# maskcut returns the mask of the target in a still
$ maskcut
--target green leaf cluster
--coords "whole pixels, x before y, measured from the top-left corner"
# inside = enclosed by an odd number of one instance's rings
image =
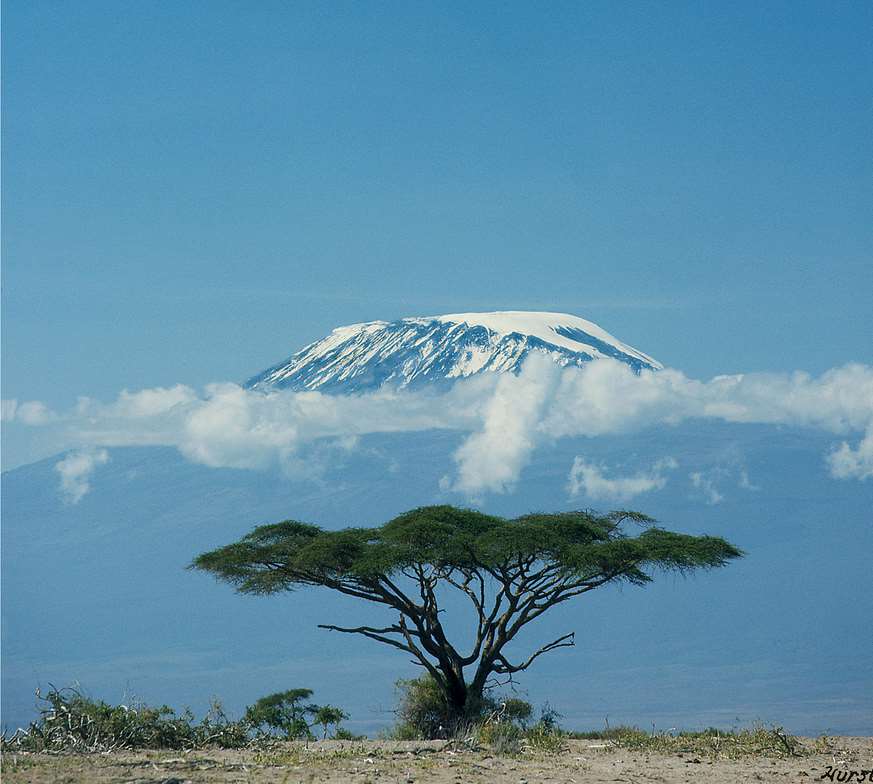
[[[338,727],[341,722],[349,718],[345,711],[335,706],[304,703],[313,693],[311,689],[299,688],[267,695],[246,709],[244,718],[256,729],[266,728],[270,731],[278,732],[290,739],[308,739],[313,737],[311,730],[312,725],[320,725],[323,730],[323,737],[327,737],[328,729],[332,725]]]
[[[583,579],[600,573],[639,584],[650,581],[650,568],[682,571],[720,566],[743,553],[722,538],[673,533],[652,525],[654,520],[640,513],[621,511],[603,514],[586,511],[525,515],[512,520],[451,506],[431,506],[413,509],[375,528],[353,527],[334,532],[293,520],[257,527],[240,541],[200,555],[191,565],[234,584],[242,593],[268,594],[301,585],[326,585],[350,579],[362,585],[416,566],[427,566],[442,570],[467,569],[498,571],[518,562],[534,560],[557,567],[562,573]],[[627,535],[624,523],[636,523],[649,527],[637,536]]]

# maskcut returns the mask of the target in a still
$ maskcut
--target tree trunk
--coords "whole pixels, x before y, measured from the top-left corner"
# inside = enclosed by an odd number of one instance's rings
[[[452,669],[444,672],[446,686],[445,691],[445,696],[448,709],[448,716],[449,726],[446,728],[449,734],[453,734],[470,716],[470,691],[464,680],[462,669],[460,673]]]
[[[444,692],[448,709],[449,726],[446,728],[451,735],[466,723],[478,721],[481,717],[484,688],[484,680],[476,678],[468,684],[464,681],[463,674],[452,673],[446,676],[447,687]]]

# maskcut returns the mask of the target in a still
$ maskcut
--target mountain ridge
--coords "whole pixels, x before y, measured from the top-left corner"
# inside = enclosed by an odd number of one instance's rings
[[[245,383],[246,388],[265,391],[276,389],[313,390],[348,393],[372,390],[386,385],[404,387],[427,383],[449,382],[484,372],[518,372],[530,353],[545,354],[561,365],[582,365],[590,361],[606,357],[627,363],[636,372],[661,369],[662,365],[650,356],[624,343],[594,323],[570,314],[529,311],[497,311],[484,313],[462,313],[366,322],[338,327],[325,337],[306,346],[286,359],[254,376]]]

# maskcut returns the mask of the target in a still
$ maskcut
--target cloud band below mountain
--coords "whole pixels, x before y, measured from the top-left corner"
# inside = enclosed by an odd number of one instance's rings
[[[795,425],[823,430],[845,438],[824,458],[832,476],[839,479],[867,479],[873,476],[873,368],[856,363],[833,369],[817,377],[803,373],[718,376],[701,382],[672,369],[634,374],[625,364],[603,358],[581,367],[559,367],[549,359],[533,355],[519,374],[484,374],[460,381],[444,392],[388,390],[349,396],[304,392],[252,392],[234,384],[209,385],[201,395],[185,385],[123,393],[111,404],[82,398],[74,411],[59,416],[35,401],[4,405],[4,419],[34,426],[59,428],[65,446],[95,450],[112,446],[165,445],[176,447],[190,460],[210,466],[260,469],[277,465],[291,475],[300,471],[299,449],[318,439],[353,439],[364,434],[449,429],[469,433],[454,455],[456,471],[442,486],[471,497],[484,492],[510,492],[535,450],[564,437],[610,435],[696,418],[715,419],[728,422]],[[575,475],[577,492],[584,490],[594,498],[611,485],[601,469],[580,459]],[[640,482],[610,487],[619,496],[643,486]],[[647,489],[657,489],[665,466],[648,477]],[[855,446],[848,439],[863,434]]]

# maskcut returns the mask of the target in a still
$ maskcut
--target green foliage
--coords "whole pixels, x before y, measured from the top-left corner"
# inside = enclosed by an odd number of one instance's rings
[[[452,720],[448,704],[437,682],[431,676],[422,676],[416,679],[398,680],[395,685],[399,695],[398,706],[396,710],[397,722],[393,734],[396,739],[401,740],[445,738]]]
[[[353,741],[357,741],[366,740],[367,736],[364,734],[356,734],[343,727],[339,726],[335,729],[334,739],[338,740]]]
[[[305,715],[314,713],[318,706],[301,704],[302,700],[309,699],[313,693],[310,689],[293,689],[283,692],[275,693],[261,698],[246,709],[245,718],[254,728],[261,729],[266,727],[268,731],[276,731],[290,739],[311,738],[312,734]]]
[[[457,728],[453,742],[473,749],[485,747],[498,756],[517,756],[530,753],[556,753],[566,749],[567,733],[557,725],[558,714],[547,705],[543,707],[539,720],[533,726],[529,723],[533,710],[530,703],[516,698],[495,698],[490,702],[495,709]]]
[[[617,570],[616,578],[642,584],[652,579],[643,569],[648,566],[679,571],[721,566],[742,552],[719,537],[681,535],[653,527],[636,537],[627,537],[620,528],[625,520],[648,525],[652,519],[635,512],[614,512],[602,516],[586,511],[547,514],[531,514],[512,520],[449,506],[432,506],[411,510],[377,528],[350,528],[334,532],[293,520],[257,527],[238,542],[197,556],[191,565],[232,583],[243,593],[271,593],[302,584],[329,585],[331,581],[347,576],[366,580],[394,574],[407,567],[424,564],[440,567],[498,567],[509,560],[532,557],[562,566],[568,572],[582,577]]]
[[[517,698],[510,697],[502,701],[500,714],[503,721],[517,724],[522,727],[526,726],[533,712],[533,706],[527,701]]]
[[[533,751],[549,753],[556,753],[565,749],[567,734],[559,725],[559,720],[563,717],[547,703],[542,706],[538,720],[533,726],[524,726],[524,731],[521,743],[523,751]]]
[[[277,732],[288,739],[313,739],[312,726],[317,725],[322,728],[322,737],[326,739],[330,725],[335,727],[335,733],[339,733],[341,721],[350,718],[342,709],[330,705],[304,704],[314,693],[308,689],[293,689],[263,697],[246,709],[245,719],[255,729],[265,729],[269,732]]]
[[[437,682],[428,674],[415,679],[398,680],[395,685],[398,692],[397,721],[391,736],[399,740],[437,739],[470,732],[483,725],[498,724],[523,729],[534,711],[529,702],[513,697],[504,698],[496,695],[486,694],[475,705],[470,707],[463,723],[459,726]]]
[[[548,731],[559,729],[559,722],[562,717],[562,715],[552,708],[548,702],[542,706],[540,718],[538,722],[539,726]]]
[[[314,706],[317,708],[313,714],[313,723],[322,727],[323,731],[322,737],[326,738],[328,734],[328,728],[332,725],[336,727],[335,734],[336,738],[340,729],[339,724],[350,717],[343,710],[334,706],[326,705],[324,706]]]
[[[220,701],[212,700],[210,708],[198,726],[194,724],[195,734],[197,738],[196,746],[215,745],[222,748],[242,748],[248,746],[251,741],[251,726],[245,719],[239,720],[231,720],[226,714]],[[190,711],[186,711],[184,716],[191,716]]]
[[[479,725],[468,736],[475,741],[476,745],[488,747],[496,756],[514,756],[520,754],[523,748],[524,730],[516,724],[507,722],[492,722]]]
[[[198,722],[189,709],[179,714],[169,706],[151,707],[144,704],[112,705],[85,696],[73,688],[57,689],[52,687],[44,698],[38,691],[37,696],[44,704],[38,720],[9,737],[1,736],[2,748],[42,752],[101,752],[125,749],[190,749],[212,746],[223,748],[240,748],[271,739],[264,729],[278,731],[289,739],[313,738],[305,716],[313,715],[315,724],[321,725],[325,737],[330,726],[336,726],[336,738],[344,731],[338,725],[349,716],[336,706],[301,705],[313,693],[307,689],[296,689],[264,697],[248,708],[242,720],[229,719],[218,701],[213,701],[206,715]]]

